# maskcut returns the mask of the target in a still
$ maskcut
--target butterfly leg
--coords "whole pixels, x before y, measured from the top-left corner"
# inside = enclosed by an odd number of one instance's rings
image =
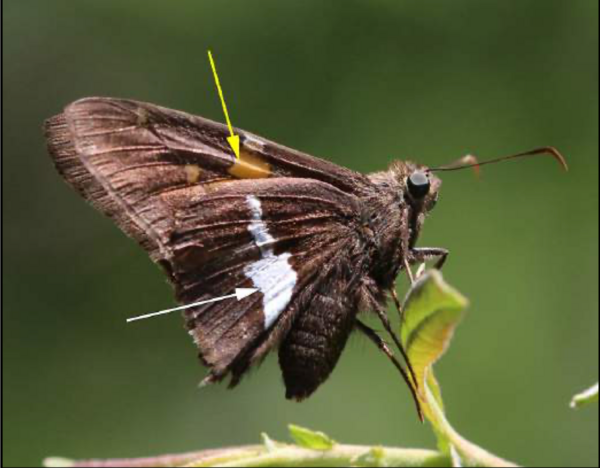
[[[414,248],[410,251],[410,255],[408,261],[409,264],[421,263],[429,260],[436,259],[436,263],[434,265],[435,269],[441,270],[446,261],[449,254],[448,250],[444,248]]]
[[[379,305],[375,306],[375,311],[378,317],[382,323],[385,329],[391,337],[393,341],[399,350],[405,361],[409,370],[412,379],[416,386],[418,385],[416,377],[409,360],[407,355],[399,339],[393,330],[388,317],[385,311],[379,306]]]
[[[421,407],[410,378],[385,341],[378,335],[376,331],[357,319],[356,322],[356,328],[374,343],[390,360],[400,373],[407,384],[408,385],[416,405],[417,411],[420,419],[423,420],[423,416]]]
[[[399,317],[401,322],[401,324],[403,319],[402,306],[397,294],[397,293],[394,287],[393,287],[389,289],[395,306],[399,315]]]
[[[414,284],[415,279],[411,269],[411,262],[405,257],[403,261],[404,261],[404,268],[406,272],[409,279],[409,282],[411,286]]]

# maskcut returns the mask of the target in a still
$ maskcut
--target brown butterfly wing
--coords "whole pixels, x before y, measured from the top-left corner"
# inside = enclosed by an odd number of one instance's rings
[[[369,182],[362,175],[241,131],[241,159],[236,161],[226,142],[226,126],[187,114],[133,101],[103,98],[89,98],[74,103],[45,124],[49,149],[58,169],[66,180],[100,211],[110,216],[123,231],[141,243],[153,259],[165,268],[176,288],[178,300],[187,303],[231,293],[234,287],[253,287],[251,267],[265,261],[264,254],[249,228],[257,221],[248,197],[259,201],[265,229],[273,239],[269,247],[275,257],[286,254],[297,279],[285,304],[267,327],[265,320],[266,307],[282,299],[276,281],[262,286],[260,292],[239,302],[225,301],[189,310],[186,315],[188,326],[200,349],[201,357],[212,370],[211,375],[216,381],[231,371],[236,382],[248,367],[285,338],[293,319],[307,309],[317,285],[331,277],[327,272],[358,258],[360,213],[354,195],[365,188]],[[273,333],[265,333],[273,326]]]
[[[269,179],[224,184],[218,191],[178,211],[178,225],[172,236],[173,254],[171,268],[179,301],[188,303],[230,293],[236,287],[258,288],[259,292],[239,302],[231,301],[215,302],[186,311],[187,326],[201,352],[202,359],[211,369],[211,379],[218,380],[233,371],[235,381],[250,364],[259,360],[271,349],[284,339],[293,320],[307,313],[316,285],[329,276],[323,272],[360,255],[362,246],[357,234],[361,222],[355,199],[324,183],[305,179]]]
[[[86,98],[68,105],[63,113],[48,120],[45,127],[49,150],[59,171],[67,181],[98,209],[112,218],[123,231],[140,242],[149,252],[154,261],[159,261],[169,255],[168,234],[171,229],[162,198],[173,191],[185,198],[189,189],[193,188],[195,197],[212,192],[220,183],[231,180],[280,177],[300,177],[324,181],[345,192],[352,193],[362,190],[370,184],[364,175],[263,139],[242,130],[235,130],[240,136],[240,159],[236,160],[225,139],[229,134],[226,126],[200,117],[146,103],[129,100],[109,98]]]

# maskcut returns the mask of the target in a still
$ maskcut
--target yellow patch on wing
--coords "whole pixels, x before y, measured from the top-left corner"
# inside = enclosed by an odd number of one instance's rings
[[[194,184],[198,182],[200,178],[201,170],[199,166],[194,164],[188,164],[184,166],[184,170],[186,175],[186,179],[189,184]]]
[[[259,156],[250,153],[241,148],[240,149],[240,157],[234,161],[234,164],[227,170],[231,175],[237,178],[243,179],[266,178],[271,176],[270,165]]]

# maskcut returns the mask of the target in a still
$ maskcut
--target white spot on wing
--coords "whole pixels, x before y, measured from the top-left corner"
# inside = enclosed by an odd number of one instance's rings
[[[265,318],[265,329],[269,328],[290,302],[297,279],[297,275],[289,263],[290,253],[275,255],[271,246],[275,241],[262,218],[261,203],[257,197],[248,194],[246,201],[252,213],[252,220],[248,228],[253,237],[255,244],[259,247],[262,258],[254,263],[246,267],[244,271],[247,277],[251,279],[254,285],[263,295],[263,310]]]

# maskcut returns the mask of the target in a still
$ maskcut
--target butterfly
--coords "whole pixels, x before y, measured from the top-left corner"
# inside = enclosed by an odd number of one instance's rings
[[[210,371],[203,383],[219,382],[229,376],[231,388],[237,385],[248,370],[276,349],[288,399],[304,400],[331,376],[352,331],[364,334],[388,356],[407,382],[419,409],[413,370],[387,318],[386,305],[390,296],[401,309],[394,291],[395,280],[402,269],[410,275],[410,266],[434,259],[439,269],[448,255],[447,249],[416,247],[425,218],[437,203],[441,180],[432,172],[477,166],[472,156],[436,170],[408,161],[394,161],[387,170],[366,175],[280,145],[240,129],[234,130],[240,137],[240,153],[237,159],[227,141],[228,127],[204,118],[133,100],[96,97],[78,100],[44,123],[48,149],[60,174],[81,196],[114,221],[123,232],[137,241],[165,272],[180,303],[189,304],[230,293],[234,288],[256,288],[258,292],[239,301],[220,301],[193,307],[184,312],[186,327],[198,347],[200,360]],[[360,313],[375,313],[405,358],[407,367],[402,366],[386,342],[360,319]],[[502,159],[549,152],[561,156],[553,148],[542,148]]]

